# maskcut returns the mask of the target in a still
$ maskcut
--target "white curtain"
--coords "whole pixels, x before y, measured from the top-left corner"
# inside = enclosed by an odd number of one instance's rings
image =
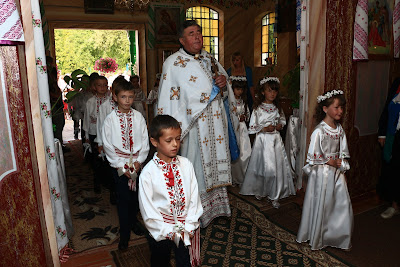
[[[48,174],[48,179],[50,191],[54,221],[55,225],[58,249],[58,252],[66,246],[69,240],[68,236],[72,234],[67,231],[73,229],[67,229],[65,221],[70,218],[69,212],[68,201],[65,188],[60,188],[60,179],[57,167],[57,157],[60,156],[55,149],[55,145],[51,115],[51,108],[48,83],[46,59],[42,25],[42,20],[40,11],[39,0],[31,0],[32,16],[32,23],[33,23],[36,60],[37,76],[39,91],[39,99],[42,113],[41,116],[44,140],[46,155],[47,155],[46,159]]]

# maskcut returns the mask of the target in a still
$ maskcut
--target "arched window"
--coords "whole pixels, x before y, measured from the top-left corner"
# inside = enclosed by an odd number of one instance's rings
[[[218,12],[210,8],[202,6],[197,6],[186,9],[186,19],[192,19],[197,21],[202,28],[203,42],[204,49],[212,55],[218,60],[219,48],[219,16]]]
[[[276,65],[277,63],[276,49],[277,45],[277,38],[274,33],[275,19],[275,13],[271,12],[266,15],[262,18],[261,25],[261,66],[272,65]]]

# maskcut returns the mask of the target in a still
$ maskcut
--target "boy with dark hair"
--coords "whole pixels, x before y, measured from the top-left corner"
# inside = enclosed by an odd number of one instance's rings
[[[131,107],[135,97],[133,88],[130,84],[122,83],[121,87],[116,85],[113,97],[118,106],[108,115],[104,121],[102,129],[102,139],[104,151],[112,169],[117,195],[117,207],[120,226],[120,240],[118,248],[121,250],[127,250],[129,241],[131,228],[136,233],[140,225],[137,219],[138,208],[137,177],[142,163],[146,160],[149,150],[149,145],[147,128],[146,123],[142,115]]]
[[[199,219],[203,212],[198,191],[198,186],[192,163],[186,158],[177,155],[180,147],[181,128],[177,120],[168,115],[159,115],[154,118],[150,126],[150,140],[157,150],[152,159],[144,168],[140,176],[139,193],[139,207],[146,227],[150,233],[149,244],[151,251],[151,266],[169,266],[171,249],[174,249],[176,262],[176,266],[195,266],[200,265],[200,252]]]
[[[99,114],[97,118],[97,136],[95,141],[98,143],[99,154],[103,151],[102,136],[101,131],[102,133],[102,127],[105,119],[114,109],[118,107],[117,103],[114,100],[115,88],[119,87],[123,87],[126,88],[132,85],[121,75],[120,75],[113,81],[111,89],[111,94],[108,100],[101,104],[99,108]]]
[[[97,144],[95,141],[97,133],[97,118],[99,114],[99,108],[101,104],[105,102],[108,98],[109,93],[108,86],[107,78],[103,76],[95,76],[93,81],[94,95],[87,101],[85,109],[83,123],[82,127],[85,132],[85,142],[84,147],[87,148],[90,146],[89,160],[91,164],[94,171],[94,189],[95,193],[101,193],[101,184],[105,184],[104,178],[100,170],[101,162],[98,157]]]
[[[111,172],[110,168],[108,161],[103,157],[105,156],[103,148],[102,135],[102,128],[105,118],[115,109],[119,107],[113,98],[113,94],[115,94],[115,88],[119,87],[126,88],[132,85],[121,75],[120,75],[113,81],[111,89],[111,93],[109,97],[105,102],[100,105],[99,109],[99,113],[97,119],[97,135],[95,141],[97,143],[99,156],[103,158],[102,166],[104,171],[104,173],[107,177],[106,182],[107,186],[110,190],[110,203],[115,206],[116,202],[116,195],[114,183],[113,178],[110,182]]]

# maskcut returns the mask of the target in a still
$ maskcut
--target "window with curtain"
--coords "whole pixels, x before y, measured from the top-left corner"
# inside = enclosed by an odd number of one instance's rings
[[[266,15],[262,18],[261,25],[261,66],[272,65],[277,65],[276,47],[277,49],[277,38],[274,33],[275,21],[275,13],[271,12]]]
[[[203,43],[204,49],[212,55],[218,60],[219,48],[219,16],[218,12],[210,8],[201,6],[197,6],[186,9],[186,19],[196,20],[198,24],[202,27]]]

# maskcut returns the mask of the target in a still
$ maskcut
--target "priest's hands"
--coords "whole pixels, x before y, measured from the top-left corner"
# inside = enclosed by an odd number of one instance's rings
[[[215,84],[220,88],[222,88],[226,86],[226,77],[224,75],[220,75],[216,77],[215,80]]]

